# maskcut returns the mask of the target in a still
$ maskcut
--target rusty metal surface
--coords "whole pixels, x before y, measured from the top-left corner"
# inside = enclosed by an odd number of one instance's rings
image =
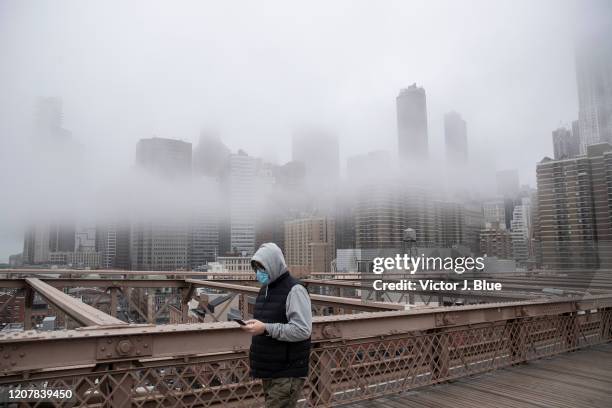
[[[548,271],[493,274],[482,273],[461,275],[460,279],[467,278],[478,278],[498,281],[508,285],[527,285],[532,289],[551,286],[566,288],[589,288],[589,290],[612,290],[612,271],[603,270],[597,273],[581,271],[577,272],[567,271]],[[91,270],[23,268],[21,269],[4,269],[0,271],[0,276],[14,277],[33,276],[57,276],[80,277],[95,275],[102,277],[153,277],[166,278],[199,277],[218,280],[235,280],[254,281],[254,274],[250,272],[211,272],[189,271],[138,271],[116,270]],[[349,280],[364,280],[371,279],[371,274],[365,275],[355,272],[339,273],[335,272],[319,273],[310,273],[311,278],[319,280],[332,279],[336,281]],[[444,272],[426,272],[418,273],[418,278],[449,279],[455,279],[459,277],[454,273]],[[384,275],[390,278],[405,279],[414,278],[415,275],[388,272]]]
[[[80,278],[53,278],[45,277],[40,279],[50,285],[57,288],[74,287],[99,287],[103,288],[124,286],[128,287],[149,288],[182,288],[187,287],[191,284],[182,279],[177,279],[160,277],[156,279],[131,277],[122,279]],[[531,299],[535,296],[529,294],[506,291],[487,292],[445,291],[444,295],[456,295],[460,297],[470,297],[482,299],[488,298],[501,300],[505,299],[512,300]],[[361,289],[359,288],[371,289],[371,287],[357,282],[310,279],[304,279],[303,282],[310,285],[315,286]],[[12,279],[0,279],[0,288],[5,288],[18,289],[28,287],[25,278],[14,278]],[[251,280],[233,279],[215,279],[209,282],[240,285],[245,283],[252,282]],[[413,293],[437,294],[438,292],[430,290],[425,290],[417,288]],[[251,288],[248,293],[256,293]],[[522,288],[510,288],[519,290]]]
[[[124,286],[128,287],[143,288],[181,288],[190,286],[182,279],[145,279],[141,278],[131,279],[110,279],[88,278],[49,278],[45,277],[40,279],[51,286],[58,288],[79,287],[94,287],[99,288],[120,287]],[[26,278],[17,278],[13,279],[0,279],[0,288],[23,288],[27,287]]]
[[[30,287],[36,291],[49,302],[81,324],[88,326],[125,325],[126,323],[99,310],[82,302],[79,300],[64,293],[37,278],[25,278],[26,282]]]
[[[434,407],[445,408],[477,407],[488,408],[575,407],[588,408],[612,407],[612,343],[532,362],[530,364],[503,369],[495,372],[446,384],[438,385],[389,397],[347,405],[346,408],[367,408],[371,407],[388,408],[404,407],[409,408]]]
[[[379,302],[365,302],[361,299],[312,294],[313,303],[348,310],[366,310],[362,313],[314,317],[313,323],[313,348],[309,376],[300,402],[300,406],[333,406],[382,397],[502,368],[612,341],[612,294],[549,298],[465,306],[424,308],[405,311],[403,305]],[[54,287],[92,286],[118,290],[132,287],[171,287],[181,289],[176,295],[184,304],[198,285],[248,295],[258,293],[258,287],[216,281],[180,278],[184,273],[166,273],[158,279],[137,275],[122,280],[109,273],[108,278],[31,278],[2,280],[9,285],[18,281],[20,286],[9,286],[11,290],[30,291],[33,287],[66,314],[74,313],[81,323],[90,325],[76,329],[47,332],[29,330],[22,332],[0,333],[0,387],[47,385],[75,389],[78,405],[121,406],[250,406],[263,406],[260,382],[250,379],[248,369],[248,349],[251,339],[234,322],[162,325],[114,323],[113,318],[95,309],[82,309],[84,304],[60,291]],[[374,404],[400,404],[389,398]],[[340,286],[350,287],[354,284],[344,280]],[[571,380],[556,372],[561,382]],[[609,279],[601,278],[601,286]],[[315,282],[332,287],[327,282]]]
[[[512,304],[484,305],[400,312],[382,312],[317,318],[314,323],[314,341],[309,374],[300,404],[304,406],[331,406],[375,398],[511,366],[520,363],[608,342],[612,339],[612,301],[611,297],[596,296],[580,300],[516,302]],[[59,388],[69,387],[76,390],[78,403],[82,405],[119,405],[118,395],[133,406],[262,406],[261,384],[249,377],[247,349],[249,340],[233,323],[213,323],[200,325],[136,326],[117,328],[89,328],[44,334],[32,332],[2,336],[0,343],[0,384],[7,386],[32,386],[43,383]]]
[[[3,365],[0,358],[0,375],[10,375],[29,370],[39,370],[62,366],[94,365],[98,360],[96,355],[99,339],[133,339],[143,336],[153,336],[155,355],[160,358],[178,358],[220,352],[230,352],[247,349],[251,339],[234,322],[162,325],[121,325],[109,327],[86,327],[77,329],[47,332],[33,331],[6,333],[0,332],[0,347],[9,347],[21,356],[15,361],[12,354],[6,363],[17,361],[16,365]],[[606,310],[612,307],[612,297],[594,296],[580,301],[527,301],[508,303],[464,306],[450,308],[444,307],[398,311],[315,317],[313,321],[313,341],[318,342],[338,342],[371,338],[380,339],[393,336],[464,326],[474,326],[499,324],[518,319],[531,319],[545,317],[555,318],[569,314],[586,313],[576,317],[581,320],[595,319],[599,315],[584,312],[599,309]],[[67,354],[62,350],[71,350]]]
[[[392,310],[404,310],[404,305],[396,304],[385,302],[365,302],[360,299],[333,296],[310,294],[311,301],[318,304],[355,310],[369,311]],[[216,289],[223,289],[237,293],[241,293],[255,295],[260,291],[258,287],[216,282],[218,281],[212,281],[193,279],[185,279],[185,282],[198,286]]]

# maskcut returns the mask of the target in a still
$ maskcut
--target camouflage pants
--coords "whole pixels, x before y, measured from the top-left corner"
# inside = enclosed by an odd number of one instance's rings
[[[295,407],[298,400],[301,394],[305,380],[305,378],[274,378],[270,379],[263,379],[262,381],[266,408],[290,408]]]

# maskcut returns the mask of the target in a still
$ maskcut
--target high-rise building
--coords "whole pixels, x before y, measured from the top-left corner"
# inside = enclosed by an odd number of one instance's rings
[[[589,7],[589,12],[593,14],[586,17],[583,24],[579,24],[578,37],[576,44],[576,71],[579,107],[580,153],[585,154],[589,145],[606,142],[612,143],[612,41],[612,25],[609,20],[612,7],[609,2],[600,2],[595,6]]]
[[[23,260],[24,264],[28,265],[44,263],[49,260],[49,247],[50,229],[48,224],[40,223],[31,226],[26,230],[24,239]]]
[[[336,239],[336,249],[347,249],[356,247],[355,236],[355,218],[354,207],[352,204],[352,196],[347,196],[345,197],[338,197],[336,200],[336,205],[334,213],[335,225],[336,229],[335,233]]]
[[[571,127],[572,135],[574,142],[577,146],[578,149],[576,155],[580,153],[580,139],[581,141],[580,132],[580,124],[579,120],[574,120]]]
[[[434,206],[437,210],[438,214],[436,214],[436,230],[439,231],[439,236],[436,237],[435,245],[440,247],[449,248],[455,245],[463,243],[463,231],[465,226],[464,221],[463,206],[455,202],[441,201],[434,202]]]
[[[439,200],[432,191],[424,187],[412,186],[407,186],[400,180],[386,180],[382,179],[375,183],[365,184],[359,188],[356,195],[354,209],[354,230],[356,247],[362,249],[400,248],[404,245],[404,232],[408,227],[416,231],[417,247],[449,247],[456,244],[461,243],[463,234],[463,216],[461,206],[455,203]]]
[[[188,222],[176,219],[157,219],[153,221],[146,221],[140,220],[133,222],[131,227],[130,252],[131,270],[190,270],[190,227]]]
[[[485,225],[485,219],[481,203],[469,202],[464,204],[462,214],[463,216],[462,243],[471,249],[472,253],[476,254],[480,254],[480,232]]]
[[[509,231],[497,223],[486,223],[485,228],[482,229],[480,235],[480,249],[482,255],[493,256],[503,259],[513,259],[512,244],[512,238]]]
[[[191,232],[190,221],[191,214],[168,212],[172,210],[165,209],[155,213],[141,214],[131,221],[129,258],[132,270],[185,270],[191,268],[190,259]],[[136,165],[141,169],[159,178],[159,184],[154,188],[167,189],[171,187],[170,183],[190,180],[192,173],[192,143],[171,139],[154,137],[147,139],[141,139],[138,143],[136,149]]]
[[[219,228],[217,215],[212,209],[202,209],[196,212],[191,222],[190,258],[191,266],[194,269],[215,261],[219,253]]]
[[[136,150],[136,162],[137,166],[151,173],[161,176],[170,178],[179,177],[190,177],[192,170],[192,147],[191,143],[172,139],[153,137],[154,138],[142,139],[137,143]]]
[[[306,171],[304,163],[297,161],[291,161],[283,165],[274,165],[258,160],[256,180],[258,193],[254,201],[257,206],[257,213],[255,229],[255,244],[256,248],[267,242],[275,242],[284,252],[285,230],[284,224],[285,220],[293,219],[300,214],[308,213],[313,208],[310,204],[312,198],[304,193]]]
[[[538,205],[537,236],[539,240],[538,245],[543,265],[553,269],[591,269],[612,267],[612,200],[612,147],[609,143],[587,146],[587,155],[582,155],[572,159],[556,160],[545,158],[537,165]]]
[[[364,185],[358,191],[355,198],[354,219],[354,226],[356,247],[361,249],[378,248],[398,248],[402,246],[403,230],[408,228],[405,204],[405,193],[399,184],[384,179],[378,182]]]
[[[541,243],[540,234],[539,213],[539,209],[538,196],[537,189],[529,196],[531,204],[531,225],[529,250],[535,266],[541,268],[543,264],[542,259]]]
[[[75,224],[71,222],[63,221],[61,222],[52,223],[49,228],[49,250],[53,252],[70,252],[75,250]]]
[[[130,248],[130,223],[126,221],[121,222],[108,222],[97,225],[96,230],[96,251],[101,253],[100,267],[107,269],[128,269],[131,267],[129,254]]]
[[[26,264],[43,264],[49,262],[50,258],[50,253],[59,252],[75,252],[75,225],[69,222],[40,222],[32,225],[26,230],[24,240],[23,262]]]
[[[526,262],[530,257],[530,248],[529,250],[531,231],[531,203],[529,198],[526,197],[521,199],[521,204],[514,207],[511,224],[511,235],[514,260],[521,262]]]
[[[228,236],[229,240],[229,251],[225,248],[227,252],[249,255],[253,254],[255,249],[255,228],[257,213],[257,208],[256,203],[258,191],[256,182],[257,176],[258,160],[246,154],[244,151],[240,150],[237,154],[231,154],[229,161],[228,179],[229,199],[229,232]]]
[[[500,228],[505,228],[506,212],[506,208],[505,203],[503,199],[493,199],[484,202],[482,207],[484,218],[484,222],[492,224],[500,224]]]
[[[75,239],[74,252],[96,252],[96,226],[87,224],[80,223],[75,226]]]
[[[552,133],[554,156],[555,160],[567,158],[572,158],[579,154],[579,140],[576,134],[568,129],[563,127],[555,130]]]
[[[330,272],[332,261],[335,257],[336,248],[335,239],[335,223],[333,219],[325,216],[313,216],[287,221],[285,223],[285,251],[287,264],[292,272],[299,274],[315,272]]]
[[[229,158],[231,151],[221,140],[217,135],[206,132],[201,132],[198,144],[193,151],[193,162],[194,174],[212,177],[219,177],[227,166],[227,161]]]
[[[448,163],[453,167],[463,166],[467,164],[468,156],[467,133],[467,127],[465,121],[458,112],[448,112],[444,118],[445,138],[446,156]]]
[[[396,100],[398,135],[398,145],[400,161],[404,164],[414,161],[423,161],[427,160],[428,154],[428,130],[427,117],[426,94],[424,89],[413,84],[407,88],[401,90]]]

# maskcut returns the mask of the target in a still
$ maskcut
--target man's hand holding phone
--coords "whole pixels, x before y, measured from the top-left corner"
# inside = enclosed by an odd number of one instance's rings
[[[241,329],[249,333],[254,336],[263,334],[265,331],[265,324],[262,322],[258,320],[254,319],[249,319],[251,320],[244,321],[245,325],[241,325]]]

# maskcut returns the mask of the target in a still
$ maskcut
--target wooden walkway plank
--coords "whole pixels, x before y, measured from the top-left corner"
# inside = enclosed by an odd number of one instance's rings
[[[430,408],[470,408],[476,406],[480,408],[546,408],[550,407],[567,408],[595,408],[612,407],[612,342],[577,351],[530,362],[524,365],[515,366],[451,382],[427,387],[352,405],[344,405],[351,408],[370,406],[385,408],[421,407]]]

